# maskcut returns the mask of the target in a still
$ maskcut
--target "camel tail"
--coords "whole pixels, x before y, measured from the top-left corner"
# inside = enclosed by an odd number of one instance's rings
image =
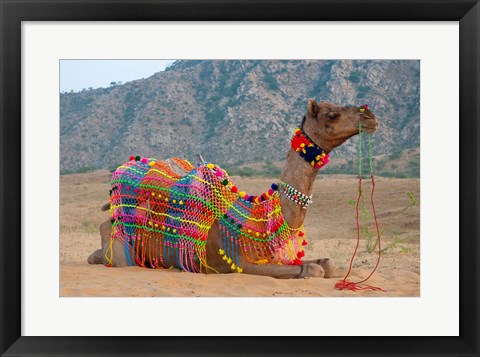
[[[106,211],[110,209],[110,203],[107,203],[101,206],[101,211]]]

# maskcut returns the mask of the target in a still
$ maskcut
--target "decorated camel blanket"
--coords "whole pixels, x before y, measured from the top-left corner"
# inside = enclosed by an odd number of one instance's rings
[[[220,236],[220,248],[218,252],[234,272],[242,272],[239,262],[240,256],[255,264],[300,264],[303,254],[303,245],[306,245],[303,228],[291,229],[287,224],[282,214],[277,185],[273,183],[271,188],[260,196],[253,196],[239,190],[229,177],[226,171],[211,163],[192,164],[186,160],[176,158],[165,161],[137,157],[133,157],[114,171],[111,182],[110,203],[112,226],[111,244],[106,256],[111,265],[113,258],[112,241],[119,240],[123,243],[128,264],[158,268],[167,268],[174,267],[191,272],[216,272],[208,264],[206,250],[207,237],[212,226],[218,221]],[[178,175],[171,166],[172,161],[188,174]]]

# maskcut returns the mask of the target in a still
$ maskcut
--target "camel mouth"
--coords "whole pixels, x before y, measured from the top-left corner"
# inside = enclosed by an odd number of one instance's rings
[[[369,133],[373,133],[377,130],[378,126],[378,122],[376,118],[374,117],[364,117],[364,121],[362,121],[362,131]]]
[[[378,125],[373,125],[375,126],[362,126],[362,131],[363,131],[367,133],[372,133],[376,132]]]

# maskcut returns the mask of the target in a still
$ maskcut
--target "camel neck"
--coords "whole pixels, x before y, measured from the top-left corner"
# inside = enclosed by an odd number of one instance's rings
[[[319,169],[306,162],[294,149],[291,149],[287,155],[285,166],[280,178],[283,181],[302,193],[308,196],[312,194],[314,182],[318,173]],[[293,202],[283,194],[280,194],[280,203],[284,217],[289,227],[294,229],[302,226],[304,221],[307,210],[302,208],[302,206]]]

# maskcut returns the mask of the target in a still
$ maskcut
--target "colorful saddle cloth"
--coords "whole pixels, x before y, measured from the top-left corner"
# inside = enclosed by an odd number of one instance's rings
[[[174,267],[191,272],[216,272],[207,264],[206,241],[211,227],[218,221],[220,236],[220,254],[233,271],[241,272],[239,265],[241,255],[245,260],[258,264],[300,264],[303,254],[302,245],[306,245],[302,228],[296,229],[289,228],[282,214],[278,192],[271,189],[260,196],[250,196],[238,190],[229,177],[226,171],[211,163],[203,163],[195,166],[185,160],[175,158],[164,161],[158,161],[137,156],[116,169],[112,175],[110,197],[112,224],[111,246],[105,255],[111,266],[113,262],[113,241],[120,240],[123,244],[128,264],[155,268],[160,267],[166,268]],[[177,175],[174,165],[182,169],[185,175]]]

